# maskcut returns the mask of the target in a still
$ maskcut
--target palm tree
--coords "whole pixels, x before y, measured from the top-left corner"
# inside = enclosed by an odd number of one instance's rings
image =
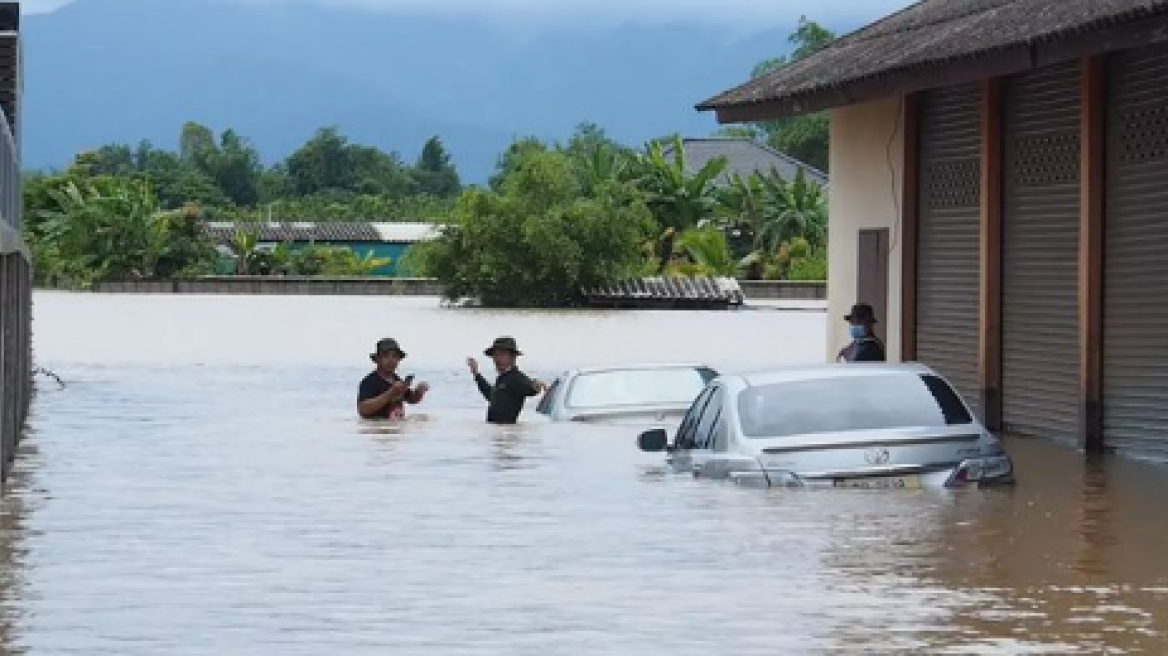
[[[827,219],[827,204],[821,185],[807,180],[804,172],[801,168],[790,183],[774,172],[760,177],[764,196],[765,210],[756,234],[757,244],[765,252],[775,252],[783,244],[801,237],[806,239],[813,246],[821,245],[826,241]]]
[[[574,161],[582,189],[586,195],[594,195],[604,184],[619,183],[627,180],[631,172],[628,156],[616,148],[606,144],[599,143],[590,145],[584,152],[574,153]]]
[[[693,265],[690,273],[701,275],[732,276],[738,274],[739,266],[730,252],[725,234],[721,229],[713,227],[686,230],[678,237],[677,244]]]

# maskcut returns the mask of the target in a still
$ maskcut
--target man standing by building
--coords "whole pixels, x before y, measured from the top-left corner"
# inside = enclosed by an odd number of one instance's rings
[[[423,381],[415,388],[411,389],[412,376],[403,380],[397,373],[398,365],[407,356],[395,339],[387,338],[379,341],[370,357],[376,365],[376,369],[363,379],[359,387],[358,404],[359,415],[366,419],[404,419],[404,404],[419,404],[429,389],[429,385]]]
[[[480,391],[489,403],[487,422],[495,424],[512,424],[516,423],[525,403],[526,398],[539,395],[546,390],[546,385],[538,380],[533,380],[521,372],[516,365],[517,358],[522,355],[514,339],[509,337],[500,337],[485,351],[485,355],[493,359],[499,375],[493,387],[481,373],[476,359],[468,358],[468,366]]]
[[[874,332],[877,321],[873,308],[869,305],[862,302],[853,306],[851,311],[845,318],[849,325],[849,332],[852,342],[839,352],[838,360],[848,362],[884,362],[886,358],[884,345]]]

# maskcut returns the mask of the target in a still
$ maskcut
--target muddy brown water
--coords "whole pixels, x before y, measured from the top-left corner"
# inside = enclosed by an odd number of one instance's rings
[[[461,361],[503,332],[520,338],[529,371],[545,377],[566,366],[627,360],[701,360],[727,371],[822,360],[825,316],[816,312],[664,313],[505,313],[441,309],[428,299],[155,297],[42,294],[35,299],[38,358],[68,381],[65,391],[42,379],[32,426],[0,513],[0,654],[870,654],[1111,654],[1168,652],[1168,468],[1117,460],[1086,461],[1071,450],[1040,442],[1010,441],[1022,483],[1010,491],[803,492],[744,489],[665,474],[657,457],[638,453],[626,429],[546,424],[533,417],[514,428],[489,428]],[[368,425],[353,418],[355,388],[373,340],[386,334],[400,338],[410,354],[405,370],[433,383],[433,397],[402,426]]]

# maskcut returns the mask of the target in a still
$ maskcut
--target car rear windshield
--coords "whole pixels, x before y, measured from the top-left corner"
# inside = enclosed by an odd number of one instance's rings
[[[579,374],[573,381],[566,402],[567,406],[574,409],[660,405],[689,405],[715,375],[712,370],[701,368],[671,368],[651,370],[617,370]]]
[[[927,428],[971,424],[973,419],[956,393],[941,379],[933,375],[889,374],[799,381],[748,388],[739,395],[739,414],[744,434],[750,437],[780,437],[850,431],[923,427]]]

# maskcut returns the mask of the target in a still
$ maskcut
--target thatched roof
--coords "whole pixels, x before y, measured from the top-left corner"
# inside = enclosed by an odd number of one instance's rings
[[[1087,55],[1168,40],[1168,0],[925,0],[841,38],[811,56],[725,92],[698,105],[698,110],[716,110],[720,122],[734,122],[799,114],[904,93],[1007,74]]]

